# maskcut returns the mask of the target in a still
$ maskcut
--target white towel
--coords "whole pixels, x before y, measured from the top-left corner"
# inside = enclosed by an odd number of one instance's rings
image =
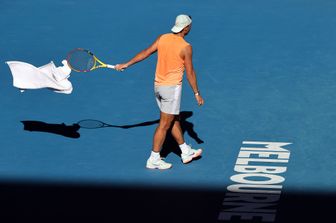
[[[17,61],[8,61],[6,62],[10,68],[13,78],[13,86],[20,89],[21,91],[29,89],[34,89],[49,88],[53,90],[58,93],[70,94],[73,89],[71,82],[67,79],[70,77],[71,70],[67,64],[66,60],[62,60],[63,66],[57,67],[54,65],[53,60],[49,63],[38,68],[28,63]]]

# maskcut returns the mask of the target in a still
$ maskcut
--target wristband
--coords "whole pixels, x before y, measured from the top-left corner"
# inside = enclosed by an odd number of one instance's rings
[[[195,93],[195,96],[200,95],[199,91]]]

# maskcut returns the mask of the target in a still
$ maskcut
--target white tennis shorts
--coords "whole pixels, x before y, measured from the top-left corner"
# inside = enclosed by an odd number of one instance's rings
[[[180,108],[182,89],[182,85],[166,86],[156,86],[156,84],[154,88],[155,90],[155,95],[157,103],[159,107],[160,111],[165,113],[170,114],[178,115],[180,112]]]

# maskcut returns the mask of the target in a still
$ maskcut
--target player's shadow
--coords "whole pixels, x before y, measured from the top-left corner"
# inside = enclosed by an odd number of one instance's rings
[[[189,111],[182,111],[180,114],[180,122],[183,135],[186,133],[198,144],[201,144],[205,142],[199,137],[197,133],[194,128],[194,124],[186,119],[190,118],[193,114],[193,112]],[[173,153],[179,156],[181,156],[181,151],[178,144],[174,138],[171,133],[171,131],[168,131],[166,138],[161,151],[160,154],[163,158],[167,157],[169,153]]]

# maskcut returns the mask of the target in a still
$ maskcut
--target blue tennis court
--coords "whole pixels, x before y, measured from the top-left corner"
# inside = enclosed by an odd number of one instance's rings
[[[336,103],[334,96],[336,89],[336,21],[335,16],[336,2],[332,0],[255,0],[165,1],[143,0],[114,1],[62,0],[54,1],[32,0],[2,0],[0,4],[0,24],[2,28],[0,42],[0,138],[0,191],[2,199],[0,216],[4,219],[47,221],[80,221],[87,220],[99,222],[302,222],[309,219],[319,222],[332,219],[336,197],[336,153],[333,148],[336,129]],[[180,160],[177,144],[168,136],[162,152],[173,168],[166,171],[146,170],[145,164],[151,150],[153,134],[159,119],[159,111],[156,104],[153,89],[156,55],[122,72],[106,69],[99,69],[86,73],[72,72],[69,79],[74,87],[71,94],[58,94],[49,89],[28,90],[23,92],[13,86],[13,78],[5,61],[23,61],[39,67],[52,61],[59,67],[70,49],[81,47],[92,50],[102,61],[113,64],[124,62],[149,45],[161,34],[170,32],[176,16],[182,13],[193,15],[193,27],[186,40],[192,44],[194,52],[193,59],[200,90],[205,100],[204,106],[198,107],[186,78],[183,82],[182,108],[182,126],[186,141],[196,147],[203,148],[203,157],[185,166]],[[111,126],[95,129],[75,128],[78,122],[86,119],[98,120]],[[257,166],[283,170],[278,173],[250,173]],[[245,173],[238,170],[244,167]]]

